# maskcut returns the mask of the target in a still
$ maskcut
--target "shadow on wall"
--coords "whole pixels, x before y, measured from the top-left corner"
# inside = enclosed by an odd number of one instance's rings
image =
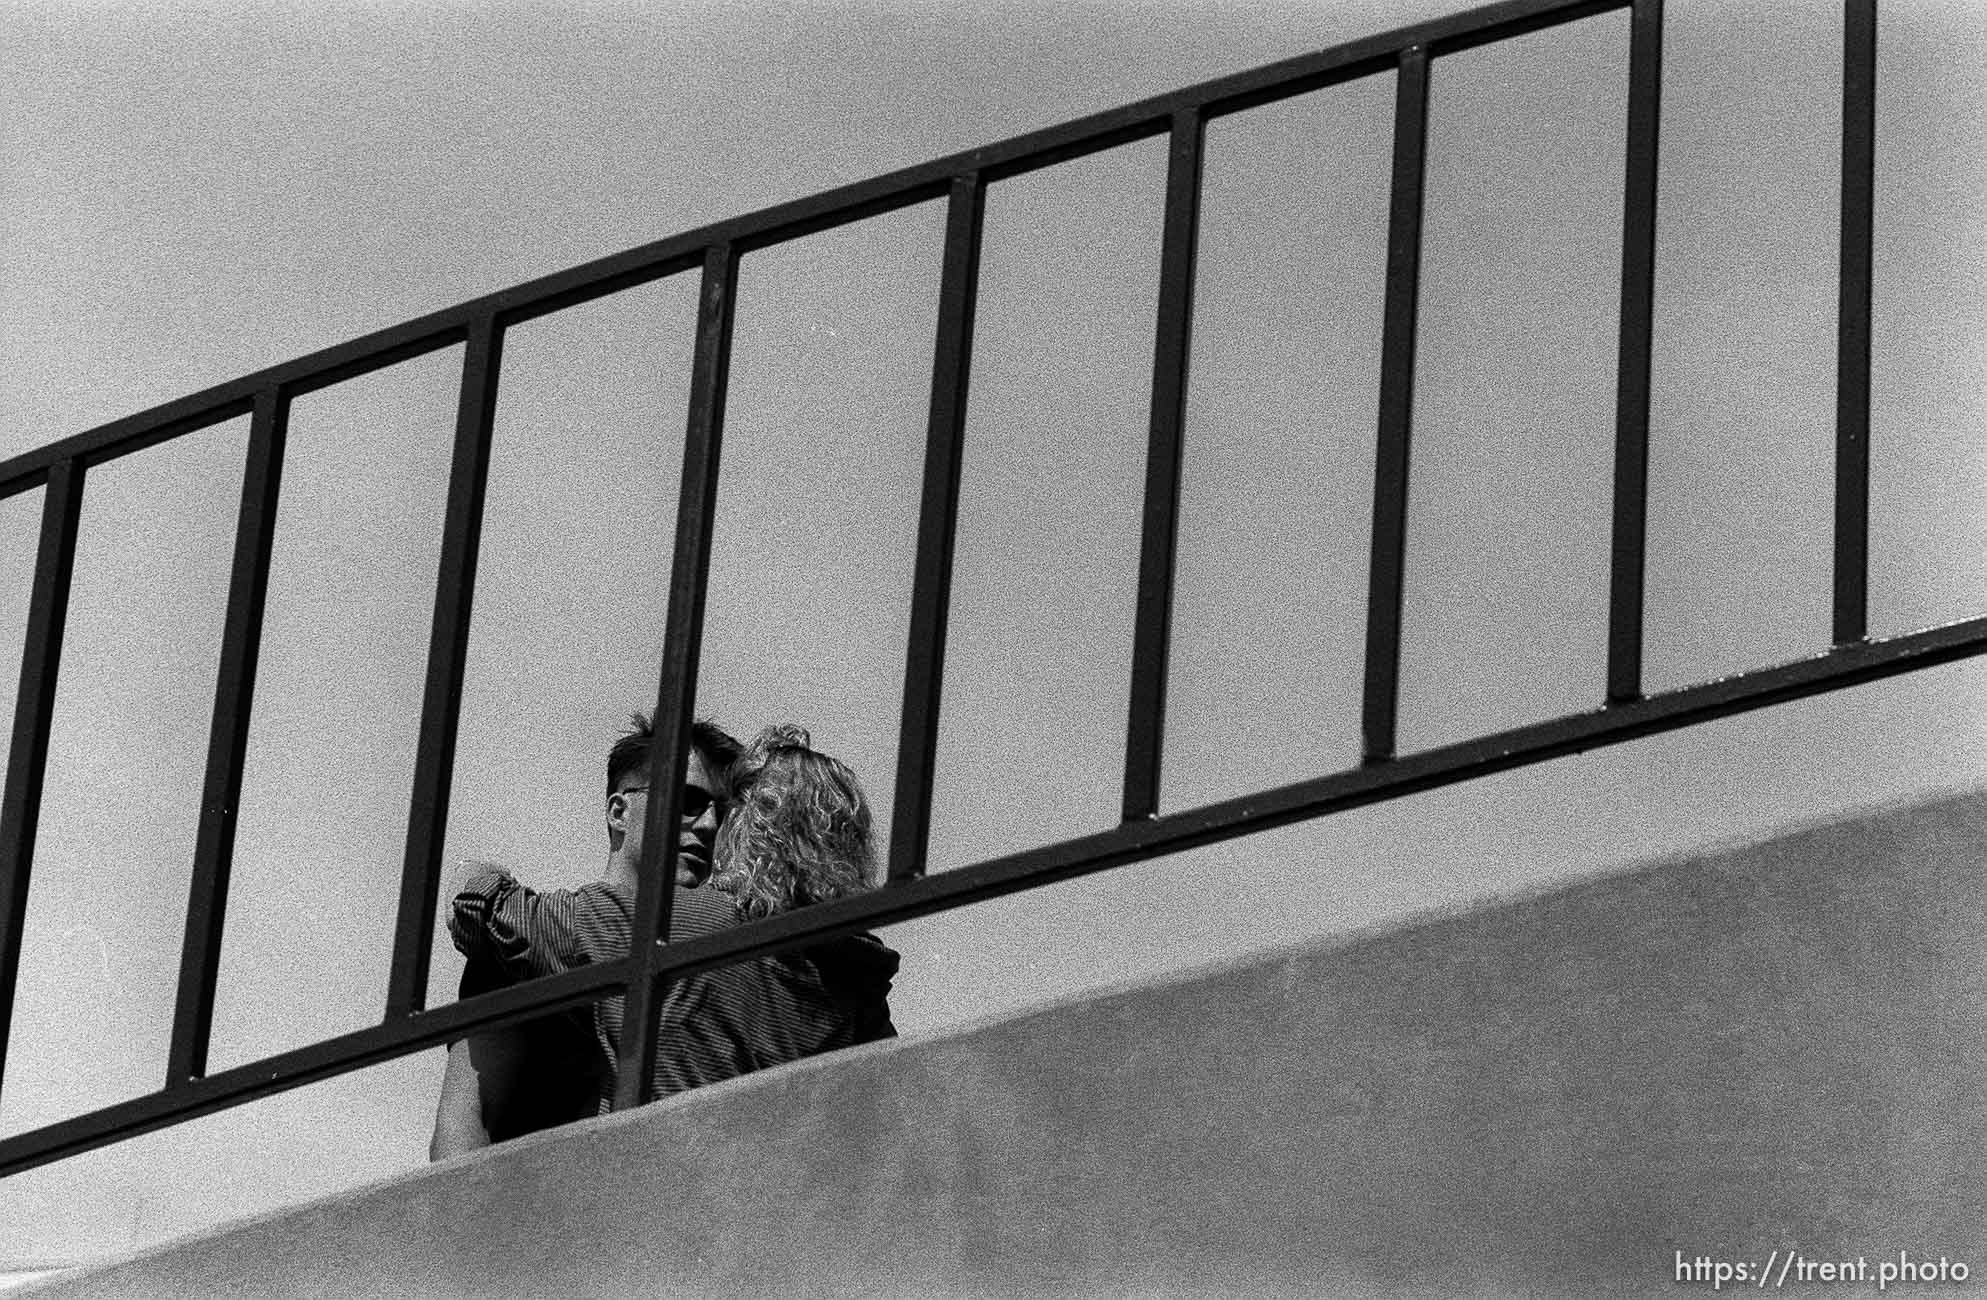
[[[1674,1295],[1680,1281],[1711,1286],[1697,1259],[1756,1268],[1791,1251],[1810,1261],[1865,1261],[1868,1286],[1897,1261],[1946,1260],[1947,1295],[1955,1264],[1987,1277],[1987,1115],[1980,1063],[1987,1047],[1987,962],[1981,948],[1987,794],[1892,810],[1328,946],[1311,946],[980,1025],[942,1039],[881,1044],[730,1082],[646,1109],[543,1135],[39,1290],[39,1295],[775,1293],[949,1294]]]

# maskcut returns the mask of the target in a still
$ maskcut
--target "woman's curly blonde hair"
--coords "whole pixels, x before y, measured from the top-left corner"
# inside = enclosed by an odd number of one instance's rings
[[[843,762],[811,748],[808,731],[793,725],[773,725],[762,731],[733,765],[728,779],[733,793],[716,838],[711,886],[733,894],[747,919],[760,919],[811,904],[861,893],[871,889],[874,860],[870,809],[854,772]]]

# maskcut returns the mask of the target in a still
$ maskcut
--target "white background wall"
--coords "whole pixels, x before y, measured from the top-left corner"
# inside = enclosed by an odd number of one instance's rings
[[[0,456],[502,285],[755,207],[1462,5],[762,5],[36,6],[1,11]],[[1626,24],[1618,14],[1436,65],[1407,600],[1402,741],[1411,748],[1600,702]],[[1354,760],[1391,86],[1361,82],[1211,128],[1164,803],[1171,809],[1341,767]],[[1505,776],[900,927],[899,1024],[909,1033],[1288,937],[1325,933],[1983,775],[1981,671],[1963,666]],[[1152,141],[998,187],[991,198],[935,817],[935,868],[1098,828],[1116,816],[1163,153]],[[1648,598],[1652,689],[1817,651],[1826,644],[1840,15],[1830,5],[1673,0],[1667,51]],[[295,410],[216,1023],[217,1067],[367,1023],[382,999],[454,393],[451,352],[309,398]],[[0,1130],[12,1132],[157,1087],[162,1071],[244,430],[238,423],[91,476]],[[941,214],[916,209],[745,263],[700,707],[739,731],[791,717],[857,766],[888,817]],[[448,850],[504,859],[543,884],[574,883],[598,871],[600,759],[627,709],[652,702],[688,362],[690,287],[673,281],[516,330],[508,343]],[[1886,3],[1880,64],[1873,626],[1890,633],[1987,609],[1982,546],[1987,100],[1987,15],[1965,4]],[[440,1054],[426,1053],[6,1181],[0,1260],[94,1255],[410,1167],[422,1160]],[[38,493],[0,505],[0,629],[22,626]]]

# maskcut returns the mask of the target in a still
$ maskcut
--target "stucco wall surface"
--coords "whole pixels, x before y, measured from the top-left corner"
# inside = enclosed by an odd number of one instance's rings
[[[1697,1258],[1763,1267],[1771,1256],[1865,1263],[1861,1283],[1787,1273],[1778,1292],[1874,1295],[1883,1268],[1946,1259],[1946,1281],[1887,1287],[1903,1294],[1987,1293],[1987,795],[1907,806],[1733,848],[982,1024],[950,1036],[857,1049],[529,1140],[23,1292],[51,1296],[1151,1295],[1537,1296],[1666,1295],[1713,1290]]]

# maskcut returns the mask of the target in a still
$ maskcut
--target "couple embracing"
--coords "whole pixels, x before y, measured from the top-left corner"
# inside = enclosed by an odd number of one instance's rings
[[[871,814],[855,775],[845,764],[812,748],[805,730],[770,726],[746,747],[709,722],[695,723],[681,799],[670,940],[679,941],[874,888]],[[656,1098],[825,1051],[893,1036],[887,997],[899,957],[871,935],[861,934],[672,978],[661,991],[653,1091]],[[603,878],[572,890],[533,890],[499,866],[473,863],[450,908],[449,933],[466,960],[462,997],[591,963],[617,960],[629,952],[642,853],[652,726],[640,713],[608,755],[605,816],[609,856]],[[436,1160],[610,1109],[622,1027],[623,997],[618,996],[451,1044],[429,1155]]]

